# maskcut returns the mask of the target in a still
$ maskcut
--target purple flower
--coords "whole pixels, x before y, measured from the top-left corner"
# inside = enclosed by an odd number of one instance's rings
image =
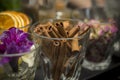
[[[105,32],[101,29],[98,31],[98,34],[99,36],[103,36]]]
[[[28,33],[23,32],[23,31],[18,29],[14,27],[13,27],[8,30],[3,32],[0,37],[0,55],[9,54],[14,54],[18,53],[19,54],[25,52],[30,51],[30,49],[33,44],[33,42],[31,42],[28,38]],[[10,61],[11,58],[5,57],[0,60],[0,64],[3,64]]]
[[[117,27],[113,25],[112,27],[111,25],[110,32],[114,34],[115,33],[119,30],[118,29]]]
[[[110,28],[109,26],[104,26],[104,32],[109,32]]]

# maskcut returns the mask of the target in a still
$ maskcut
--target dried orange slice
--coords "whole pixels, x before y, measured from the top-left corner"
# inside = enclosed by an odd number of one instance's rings
[[[0,13],[0,28],[3,29],[9,29],[9,28],[14,26],[18,26],[18,23],[14,17],[10,14],[4,13]]]
[[[30,20],[28,16],[26,14],[19,12],[19,14],[22,18],[24,22],[24,26],[23,30],[26,31],[28,31],[28,25],[30,24]]]
[[[9,13],[13,13],[12,14],[18,17],[15,17],[20,19],[17,19],[19,23],[18,29],[19,28],[26,32],[28,31],[28,27],[26,27],[29,23],[30,25],[30,21],[27,15],[21,12],[10,11]]]
[[[24,27],[29,24],[30,24],[30,20],[28,16],[25,14],[21,12],[13,11],[3,11],[5,12],[1,12],[0,15],[0,29],[9,29],[11,27],[16,27],[21,29],[26,32],[28,31],[28,27]]]
[[[30,24],[30,20],[28,16],[25,14],[21,12],[19,12],[19,14],[23,19],[25,23],[25,25],[26,25]]]
[[[19,25],[15,27],[19,28],[20,28],[20,27],[25,25],[23,20],[22,19],[19,14],[19,12],[11,11],[6,12],[9,14],[12,14],[16,19],[19,24]]]

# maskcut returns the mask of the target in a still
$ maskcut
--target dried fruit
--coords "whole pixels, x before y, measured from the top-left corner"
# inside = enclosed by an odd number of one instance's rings
[[[24,31],[26,32],[28,29],[27,28],[29,28],[24,26],[28,26],[26,25],[30,24],[30,20],[28,16],[25,14],[21,12],[11,11],[3,11],[5,12],[1,12],[0,15],[0,30],[6,30],[10,28],[10,27],[17,26],[15,27],[20,28]],[[22,27],[26,27],[25,28],[21,28]]]

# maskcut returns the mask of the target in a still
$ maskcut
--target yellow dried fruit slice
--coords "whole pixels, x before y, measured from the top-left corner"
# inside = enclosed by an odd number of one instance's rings
[[[10,14],[15,18],[18,23],[18,26],[14,26],[18,28],[22,26],[21,19],[19,17],[17,12],[13,11],[7,11],[3,13]]]
[[[25,25],[26,25],[30,24],[30,20],[28,16],[25,14],[21,12],[19,12],[19,14],[23,19],[25,23]]]
[[[5,29],[9,29],[11,27],[18,26],[18,23],[14,17],[10,14],[4,13],[0,13],[0,28],[4,30]]]
[[[16,14],[19,19],[20,20],[18,20],[21,25],[17,28],[19,28],[26,32],[27,32],[28,28],[29,27],[25,27],[29,24],[30,24],[30,22],[29,17],[25,14],[21,12],[11,11],[9,12],[12,13],[16,16]],[[22,28],[21,29],[21,27],[22,27]]]
[[[21,12],[13,11],[3,11],[5,12],[1,12],[0,15],[0,29],[9,29],[11,27],[16,27],[26,32],[28,31],[28,27],[26,27],[29,23],[30,25],[30,20],[28,16],[25,14]]]
[[[30,24],[30,20],[28,16],[26,14],[19,12],[19,14],[22,18],[24,22],[24,28],[21,29],[26,32],[28,31],[28,25]]]

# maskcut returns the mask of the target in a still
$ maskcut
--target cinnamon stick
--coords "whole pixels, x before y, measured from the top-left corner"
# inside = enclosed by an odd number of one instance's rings
[[[56,68],[54,78],[54,80],[59,80],[60,79],[60,75],[62,70],[62,67],[65,55],[66,54],[65,50],[64,46],[65,47],[63,42],[61,42],[61,46],[59,46],[59,56],[57,60]]]
[[[51,37],[52,38],[58,38],[58,35],[53,31],[53,27],[52,26],[48,26],[47,29],[48,33]]]
[[[59,34],[59,32],[55,26],[50,23],[49,24],[48,28],[51,27],[52,29],[52,30],[56,36],[56,39],[58,37],[59,38],[63,37]]]
[[[34,32],[40,35],[43,33],[43,29],[45,29],[41,26],[37,26],[34,30]]]
[[[63,24],[61,21],[60,23],[56,23],[56,27],[60,35],[64,36],[62,37],[67,37],[67,35],[64,29]]]
[[[81,35],[89,31],[87,30],[90,30],[90,27],[89,26],[87,27],[81,32],[80,33],[79,35]]]
[[[55,30],[58,28],[54,27],[53,28],[54,33],[59,37],[57,38],[62,38],[62,35],[59,34],[58,30]]]
[[[69,21],[63,21],[64,30],[68,29],[69,25],[70,25]]]
[[[79,51],[79,47],[78,38],[74,38],[76,39],[73,39],[71,45],[72,43],[72,51]]]
[[[57,62],[59,55],[59,50],[60,52],[59,46],[55,46],[55,47],[54,51],[55,50],[54,54],[55,52],[54,56],[53,65],[52,64],[52,69],[53,79],[55,74],[57,63]]]
[[[69,35],[70,38],[75,36],[75,34],[76,34],[80,31],[80,27],[79,26],[74,26],[69,32],[68,31]]]
[[[60,42],[56,40],[54,40],[53,45],[56,46],[60,46]]]

